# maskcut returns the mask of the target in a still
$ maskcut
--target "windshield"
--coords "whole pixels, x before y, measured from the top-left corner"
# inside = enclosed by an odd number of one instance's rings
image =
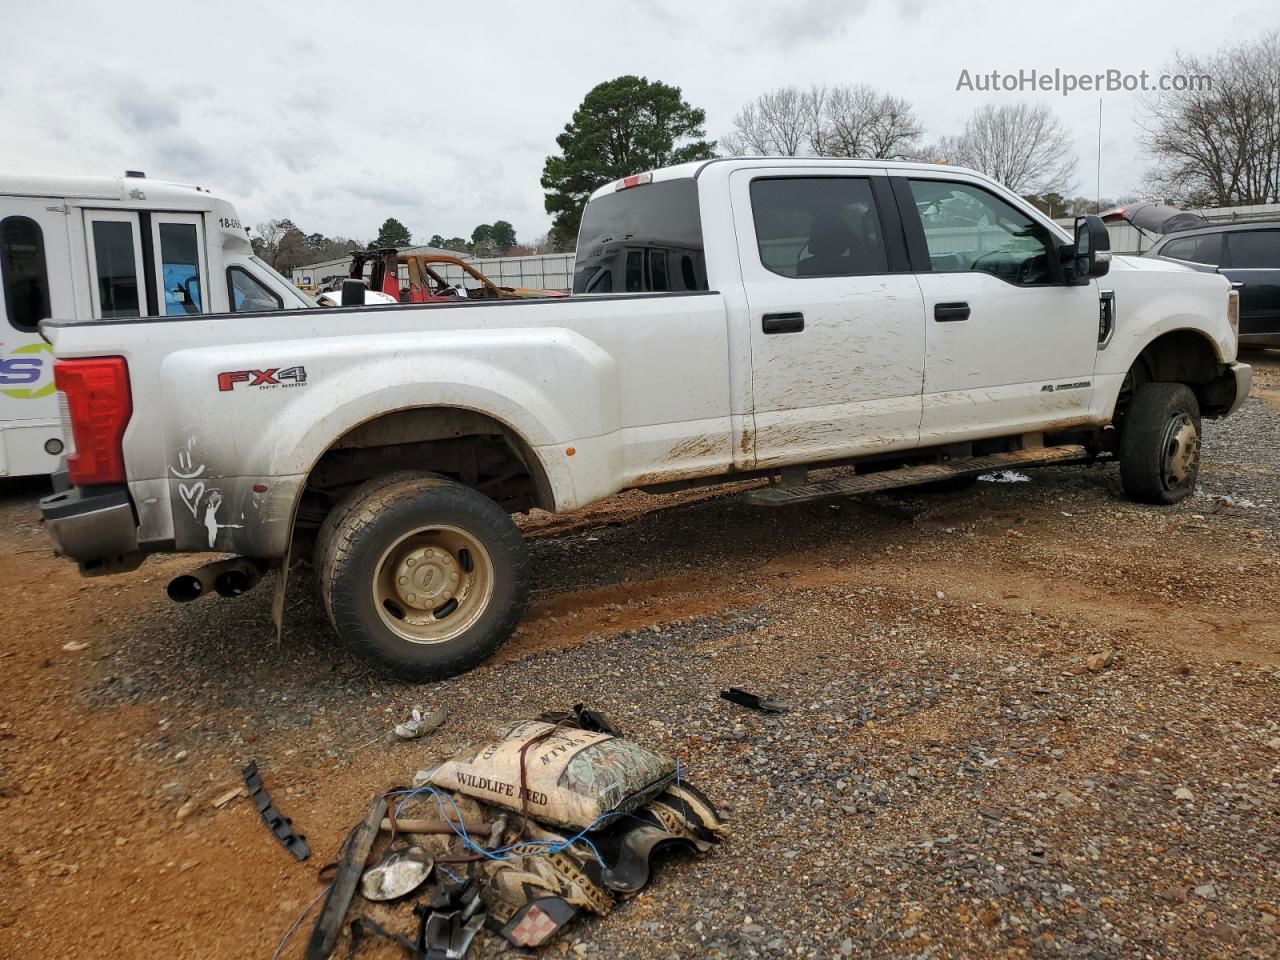
[[[277,280],[306,307],[318,307],[319,305],[316,300],[297,288],[291,281],[282,275],[257,255],[253,255],[250,259],[269,275]]]

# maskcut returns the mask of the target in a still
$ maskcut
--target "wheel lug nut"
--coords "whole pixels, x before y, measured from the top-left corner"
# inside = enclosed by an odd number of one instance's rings
[[[409,568],[415,566],[417,561],[411,557],[406,560],[406,564]]]
[[[415,602],[417,598],[416,594],[410,593],[406,596],[407,601],[411,602]]]
[[[398,578],[399,584],[404,585],[408,583],[408,579],[405,575]]]

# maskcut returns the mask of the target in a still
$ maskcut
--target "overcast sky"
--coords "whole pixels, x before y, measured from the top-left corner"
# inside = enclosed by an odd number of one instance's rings
[[[388,215],[403,219],[418,240],[434,234],[469,236],[477,223],[508,219],[526,241],[548,228],[539,179],[544,158],[587,89],[628,72],[678,85],[692,104],[706,109],[709,138],[724,134],[741,104],[765,89],[786,84],[865,82],[913,101],[930,140],[959,130],[970,111],[988,101],[1049,100],[1077,136],[1077,193],[1094,195],[1098,95],[956,93],[959,71],[1038,69],[1090,73],[1110,68],[1157,73],[1177,49],[1205,53],[1280,26],[1275,0],[1031,3],[924,0],[798,0],[788,3],[645,0],[630,4],[375,3],[95,2],[22,3],[4,0],[0,21],[0,170],[111,175],[142,168],[149,176],[202,184],[234,201],[247,224],[288,215],[306,231],[369,239]],[[1139,189],[1146,162],[1134,141],[1135,95],[1103,94],[1102,194],[1111,196]]]

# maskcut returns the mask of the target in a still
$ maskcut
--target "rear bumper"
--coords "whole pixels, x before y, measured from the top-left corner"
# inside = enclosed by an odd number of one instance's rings
[[[136,568],[144,557],[138,548],[137,523],[127,486],[86,489],[70,488],[43,498],[40,502],[41,513],[47,530],[57,553],[77,561],[83,574],[88,576],[119,572]]]

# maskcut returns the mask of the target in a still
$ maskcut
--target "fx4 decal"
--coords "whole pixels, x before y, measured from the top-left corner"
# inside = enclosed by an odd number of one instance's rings
[[[247,370],[222,372],[217,375],[219,391],[225,392],[232,391],[240,384],[266,389],[277,387],[295,387],[304,386],[308,380],[304,366],[293,366],[285,368],[271,368],[260,370]]]

